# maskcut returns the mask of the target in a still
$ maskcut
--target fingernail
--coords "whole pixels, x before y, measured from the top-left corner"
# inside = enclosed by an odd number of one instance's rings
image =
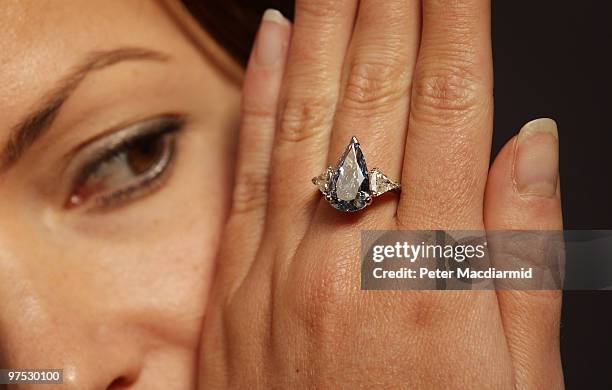
[[[556,122],[551,119],[543,118],[534,120],[523,126],[517,137],[513,169],[515,187],[522,196],[552,197],[556,192],[558,176],[558,134]]]
[[[282,57],[287,44],[285,38],[286,34],[283,34],[283,30],[287,28],[289,21],[278,11],[273,9],[269,9],[265,11],[257,38],[254,58],[257,65],[262,66],[271,66],[278,62]]]

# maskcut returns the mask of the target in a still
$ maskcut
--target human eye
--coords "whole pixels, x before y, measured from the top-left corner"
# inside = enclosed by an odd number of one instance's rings
[[[63,207],[70,209],[83,207],[91,210],[103,210],[122,205],[152,193],[163,186],[175,157],[176,149],[176,135],[184,126],[185,119],[178,115],[167,115],[140,122],[98,137],[78,149],[73,160],[76,167],[70,191]]]

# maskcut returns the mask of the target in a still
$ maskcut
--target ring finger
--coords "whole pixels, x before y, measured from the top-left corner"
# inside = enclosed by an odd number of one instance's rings
[[[342,87],[336,114],[330,149],[330,159],[337,159],[341,154],[353,135],[359,139],[367,161],[368,168],[377,167],[384,171],[391,179],[398,180],[401,170],[408,116],[411,80],[418,49],[420,30],[420,0],[390,0],[383,2],[376,0],[361,0],[354,31],[345,62],[342,81]],[[395,213],[395,205],[387,203],[390,217]]]

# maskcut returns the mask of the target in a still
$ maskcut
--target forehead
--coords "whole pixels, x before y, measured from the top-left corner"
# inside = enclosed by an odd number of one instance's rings
[[[148,0],[1,0],[0,17],[0,140],[8,128],[56,82],[92,51],[110,50],[122,46],[136,46],[167,51],[177,47],[176,42],[179,35],[172,22],[157,1]]]

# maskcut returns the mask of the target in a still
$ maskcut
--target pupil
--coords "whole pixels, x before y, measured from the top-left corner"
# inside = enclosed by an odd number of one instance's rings
[[[136,143],[127,150],[127,161],[132,171],[136,174],[141,174],[152,168],[162,155],[164,145],[163,138],[158,136],[143,140]]]

